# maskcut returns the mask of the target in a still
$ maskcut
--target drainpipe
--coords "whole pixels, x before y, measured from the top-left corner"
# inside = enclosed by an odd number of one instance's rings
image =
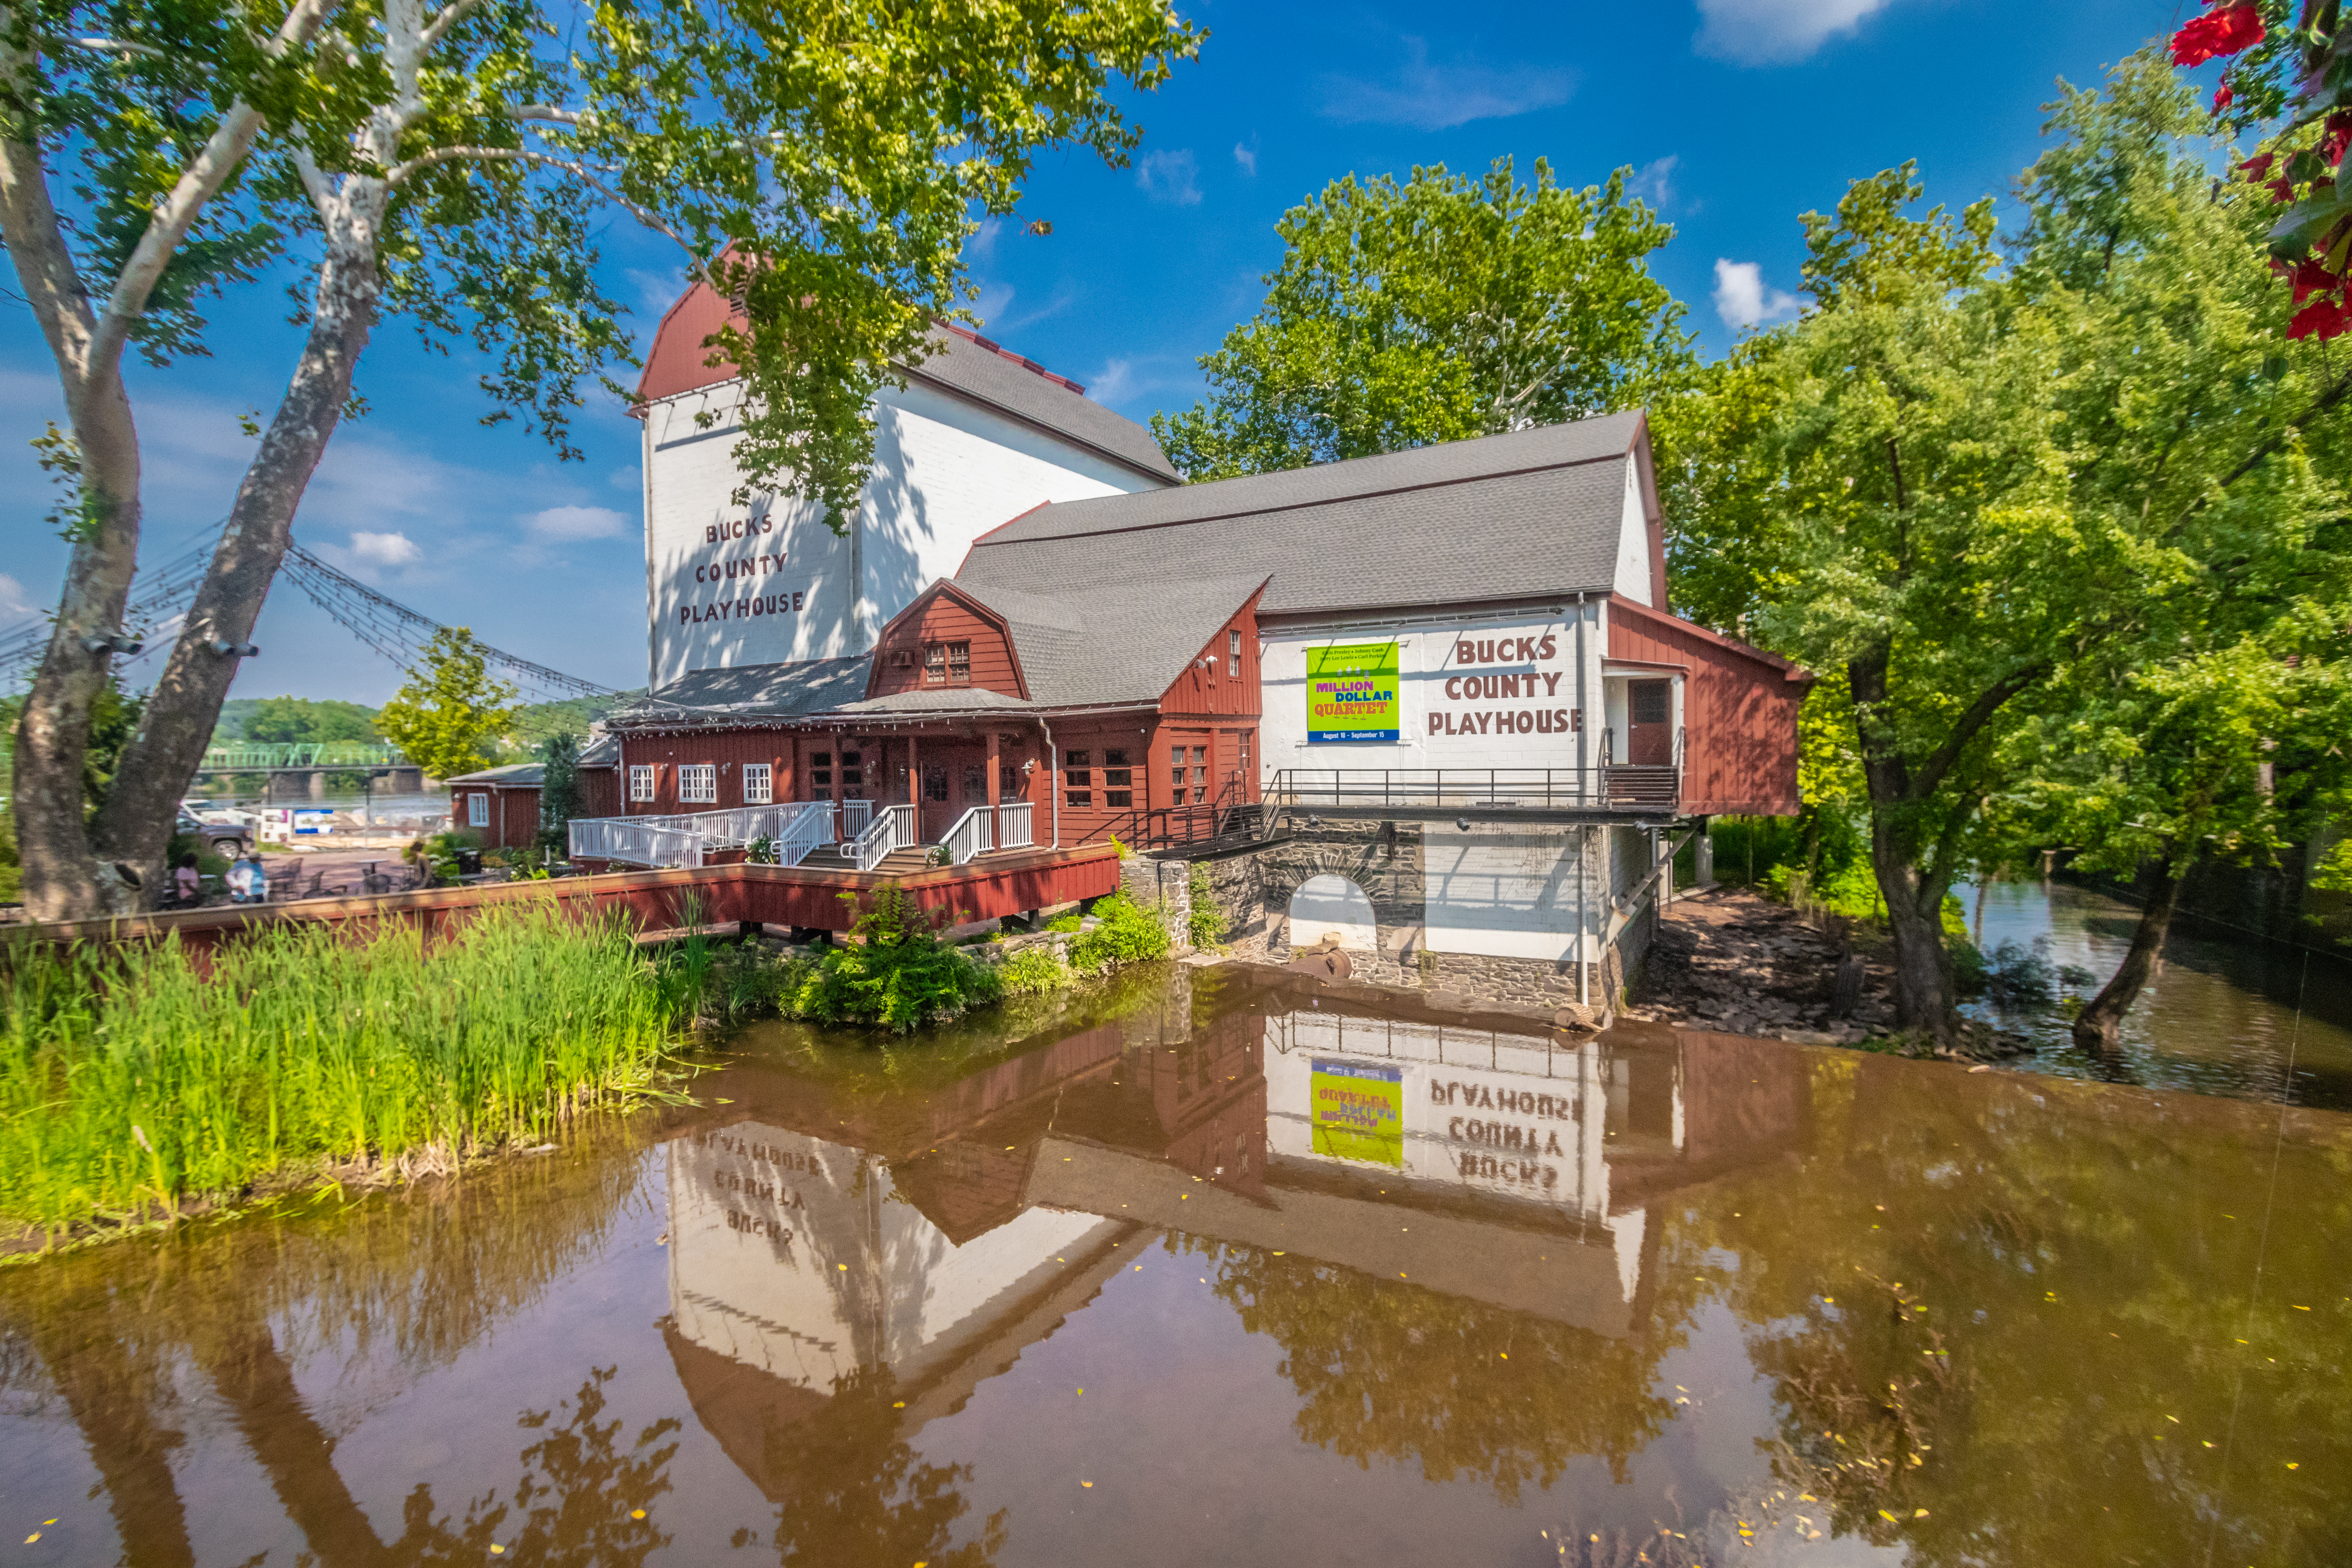
[[[1058,751],[1051,733],[1049,722],[1041,715],[1038,721],[1047,741],[1049,751],[1049,772],[1047,783],[1054,848],[1059,849],[1058,808]]]
[[[1589,785],[1591,726],[1587,688],[1587,651],[1585,620],[1586,595],[1580,592],[1576,597],[1577,629],[1575,637],[1579,723],[1577,747],[1579,762],[1579,796],[1580,805],[1587,801]]]
[[[1591,875],[1591,830],[1590,826],[1580,828],[1579,874],[1578,878],[1579,940],[1577,954],[1580,1005],[1589,1005],[1588,947],[1590,925],[1588,910],[1589,879]]]

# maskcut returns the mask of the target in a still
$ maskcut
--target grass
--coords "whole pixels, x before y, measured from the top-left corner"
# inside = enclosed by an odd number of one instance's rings
[[[492,910],[428,952],[414,929],[386,925],[360,939],[322,929],[278,927],[215,950],[206,976],[173,940],[154,946],[20,946],[0,952],[0,1217],[50,1231],[175,1212],[192,1198],[227,1199],[293,1171],[438,1169],[503,1142],[536,1142],[584,1107],[630,1100],[659,1081],[687,1004],[616,926],[579,924],[550,908]]]

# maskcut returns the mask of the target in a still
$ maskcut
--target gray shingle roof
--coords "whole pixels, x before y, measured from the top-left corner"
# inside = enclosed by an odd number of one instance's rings
[[[1636,411],[1301,469],[1047,506],[1017,518],[976,542],[956,581],[980,594],[1067,595],[1080,588],[1129,583],[1155,592],[1208,569],[1273,580],[1260,608],[1269,614],[1499,600],[1608,589],[1613,583],[1624,511],[1625,467],[1644,421]]]
[[[543,782],[543,763],[528,763],[504,765],[455,776],[444,782],[447,784],[483,784],[518,786],[537,786]]]
[[[994,585],[978,586],[960,577],[956,585],[1006,618],[1033,701],[1044,707],[1079,707],[1152,701],[1159,698],[1265,581],[1265,574],[1195,574],[1170,579],[1129,579],[1076,584],[1054,597]]]
[[[909,379],[928,381],[1071,438],[1128,466],[1176,485],[1181,479],[1147,428],[1091,400],[1061,377],[1043,374],[1022,358],[950,332],[937,339],[943,348],[919,365],[898,367]]]
[[[927,714],[1009,710],[1030,711],[1039,705],[1010,695],[983,689],[957,687],[915,690],[845,703],[832,711],[846,714]]]
[[[609,714],[606,722],[614,730],[643,730],[726,723],[748,717],[788,717],[827,710],[863,697],[869,667],[868,656],[857,655],[834,658],[693,671]]]

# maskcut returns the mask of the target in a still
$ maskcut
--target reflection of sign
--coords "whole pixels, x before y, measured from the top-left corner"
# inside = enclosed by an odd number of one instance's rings
[[[1400,738],[1399,701],[1400,661],[1398,642],[1333,645],[1306,649],[1308,702],[1307,742],[1394,742]]]
[[[1399,1067],[1372,1063],[1315,1058],[1311,1066],[1312,1146],[1317,1154],[1403,1166],[1403,1072]]]

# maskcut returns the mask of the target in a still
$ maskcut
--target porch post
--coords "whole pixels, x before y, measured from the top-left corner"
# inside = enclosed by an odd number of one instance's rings
[[[916,731],[910,730],[907,737],[908,785],[908,803],[915,807],[916,835],[919,842],[922,834],[921,815],[921,780]]]
[[[1000,733],[992,727],[986,731],[985,801],[990,809],[992,828],[995,823],[996,810],[1000,804]]]

